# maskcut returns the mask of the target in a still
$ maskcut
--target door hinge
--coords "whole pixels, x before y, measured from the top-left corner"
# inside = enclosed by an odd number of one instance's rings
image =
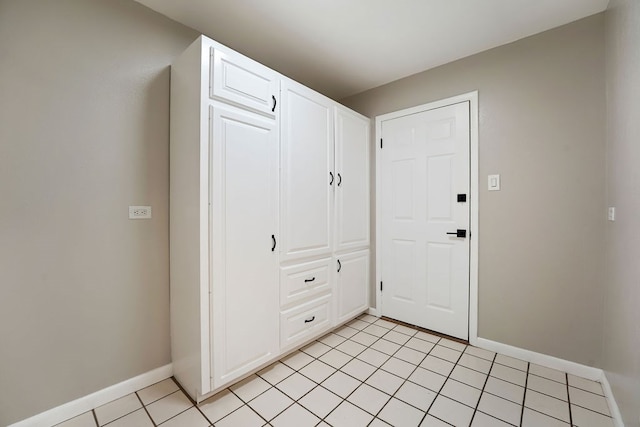
[[[380,290],[382,293],[383,287],[383,281],[381,281],[380,284]]]
[[[384,139],[380,138],[380,147],[382,150],[383,146],[383,140]]]

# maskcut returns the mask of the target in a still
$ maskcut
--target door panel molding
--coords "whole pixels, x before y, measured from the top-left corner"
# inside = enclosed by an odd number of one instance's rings
[[[469,216],[470,225],[469,266],[469,293],[468,334],[470,344],[475,345],[478,339],[478,263],[479,231],[478,225],[479,209],[479,178],[478,145],[479,141],[478,132],[478,91],[468,93],[413,107],[381,115],[375,118],[375,129],[376,185],[376,237],[381,236],[381,225],[379,213],[382,211],[381,176],[379,172],[381,168],[380,150],[384,150],[379,143],[382,137],[382,122],[464,102],[469,102],[469,118],[470,146],[469,150],[470,162],[470,192],[468,202],[470,207]],[[382,312],[382,293],[380,287],[380,283],[383,279],[380,274],[381,270],[381,255],[380,246],[376,245],[376,299],[376,310],[379,316]],[[443,127],[442,131],[447,130]]]

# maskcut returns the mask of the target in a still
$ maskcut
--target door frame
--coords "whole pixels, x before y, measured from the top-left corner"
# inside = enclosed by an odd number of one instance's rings
[[[382,122],[388,120],[468,101],[470,106],[470,237],[469,282],[469,320],[468,329],[469,341],[471,345],[476,345],[478,337],[478,261],[479,233],[478,221],[479,213],[479,172],[478,149],[479,138],[478,111],[478,91],[471,92],[393,112],[376,116],[375,121],[375,133],[376,183],[376,237],[381,235],[381,225],[377,215],[381,210],[380,175],[377,171],[381,170],[379,150],[382,136]],[[380,286],[381,257],[380,252],[377,248],[377,237],[376,239],[376,280],[375,284],[376,294],[376,308],[373,312],[378,315],[382,315],[382,298]]]

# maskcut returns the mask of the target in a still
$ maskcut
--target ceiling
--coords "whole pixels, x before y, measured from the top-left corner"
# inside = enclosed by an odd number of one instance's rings
[[[556,27],[605,10],[609,0],[178,0],[135,0],[154,10],[196,30],[334,99],[338,99],[501,45]]]

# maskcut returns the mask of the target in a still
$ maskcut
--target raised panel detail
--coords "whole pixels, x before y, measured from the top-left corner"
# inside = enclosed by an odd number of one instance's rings
[[[401,300],[405,302],[414,302],[415,298],[414,292],[416,267],[416,242],[414,241],[393,239],[392,244],[392,260],[390,260],[393,272],[393,286],[390,290],[392,299]]]
[[[441,221],[446,220],[452,220],[453,212],[454,193],[453,184],[453,155],[445,155],[443,156],[435,156],[427,158],[427,205],[428,219]]]
[[[427,306],[442,309],[451,310],[452,275],[453,245],[449,244],[432,243],[428,243],[427,248]]]
[[[393,220],[410,220],[414,219],[414,196],[413,192],[414,182],[414,159],[398,160],[392,162],[392,186],[393,208]]]
[[[454,131],[455,119],[447,119],[445,120],[431,122],[426,128],[427,140],[432,141],[450,138]]]

